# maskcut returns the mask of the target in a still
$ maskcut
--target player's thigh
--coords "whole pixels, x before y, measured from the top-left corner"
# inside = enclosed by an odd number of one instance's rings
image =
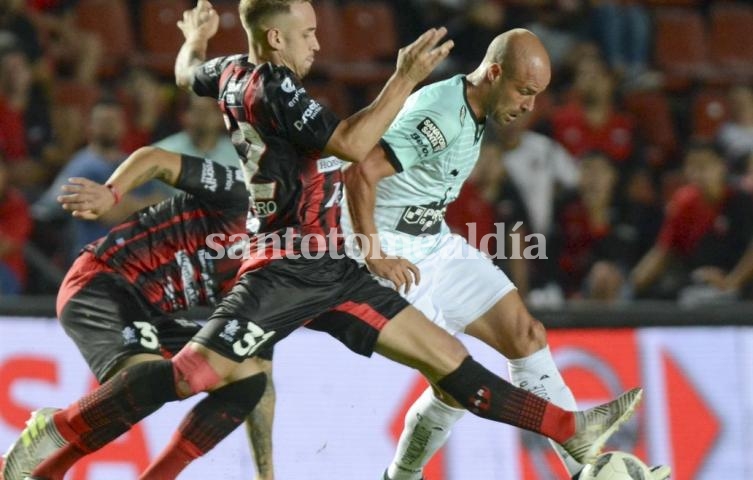
[[[124,359],[141,354],[160,356],[162,352],[159,333],[153,322],[158,318],[153,310],[148,307],[138,293],[110,274],[100,274],[95,277],[70,298],[60,312],[61,324],[68,335],[74,342],[97,379],[101,381],[109,376]]]
[[[408,307],[392,318],[380,332],[376,346],[377,352],[393,360],[419,370],[432,382],[436,382],[456,369],[469,354],[460,341],[437,325],[431,322],[414,307]]]
[[[481,340],[508,358],[519,358],[529,356],[542,348],[547,344],[545,327],[532,316],[516,291],[511,291],[498,301],[485,313],[465,327],[465,333]]]
[[[516,287],[503,271],[496,266],[487,256],[471,246],[461,237],[453,235],[437,253],[435,261],[441,263],[441,269],[437,270],[433,294],[434,302],[441,311],[443,321],[439,324],[452,333],[464,331],[468,325],[488,312],[493,306],[510,293],[515,291]]]

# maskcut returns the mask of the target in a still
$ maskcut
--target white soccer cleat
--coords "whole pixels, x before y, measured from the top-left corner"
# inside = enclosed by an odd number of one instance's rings
[[[594,462],[610,437],[617,431],[620,426],[632,416],[642,397],[643,390],[639,387],[622,394],[616,399],[608,403],[580,412],[574,412],[576,417],[576,433],[568,440],[561,445],[578,463],[589,464]]]
[[[52,416],[59,410],[55,408],[43,408],[34,412],[26,423],[26,427],[4,456],[4,465],[1,476],[2,480],[21,480],[34,479],[31,475],[32,470],[56,450],[68,444],[59,433],[52,420]]]

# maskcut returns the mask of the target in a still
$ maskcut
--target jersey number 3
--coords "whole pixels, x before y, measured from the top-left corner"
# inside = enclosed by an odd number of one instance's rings
[[[276,333],[273,331],[265,332],[262,328],[252,322],[248,322],[246,327],[247,331],[243,336],[244,337],[233,344],[233,350],[235,354],[244,357],[251,356],[271,337]]]

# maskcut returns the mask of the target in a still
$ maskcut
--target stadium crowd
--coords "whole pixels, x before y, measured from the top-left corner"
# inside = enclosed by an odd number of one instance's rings
[[[552,57],[553,81],[530,115],[500,129],[489,123],[479,166],[446,217],[454,230],[470,236],[468,222],[474,222],[475,238],[504,229],[488,247],[532,305],[554,305],[573,298],[609,301],[655,298],[692,302],[751,300],[753,271],[753,47],[734,41],[753,28],[753,5],[731,1],[671,0],[442,0],[378,1],[318,0],[320,53],[304,86],[342,116],[368,104],[390,73],[395,51],[430,26],[447,25],[456,48],[431,80],[473,70],[483,52],[478,48],[506,29],[525,26],[541,38]],[[190,97],[175,89],[172,68],[182,37],[175,23],[190,3],[186,0],[1,0],[0,5],[0,295],[54,293],[81,246],[97,238],[132,211],[168,195],[157,185],[134,192],[111,214],[95,223],[72,219],[55,202],[59,186],[74,175],[104,182],[130,152],[149,144],[222,162],[234,162],[234,152],[213,102]],[[244,50],[246,40],[237,15],[237,1],[216,0],[221,22],[219,34],[210,42],[209,57]],[[545,237],[546,259],[520,256],[534,233]]]

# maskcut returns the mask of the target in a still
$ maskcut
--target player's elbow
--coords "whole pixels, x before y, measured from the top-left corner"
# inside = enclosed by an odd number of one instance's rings
[[[190,91],[192,87],[193,76],[193,72],[184,68],[180,68],[176,66],[175,71],[175,78],[176,86],[181,89]]]
[[[364,173],[363,165],[360,163],[350,165],[350,166],[343,171],[344,183],[346,190],[355,190],[359,188],[364,183],[366,179]]]

